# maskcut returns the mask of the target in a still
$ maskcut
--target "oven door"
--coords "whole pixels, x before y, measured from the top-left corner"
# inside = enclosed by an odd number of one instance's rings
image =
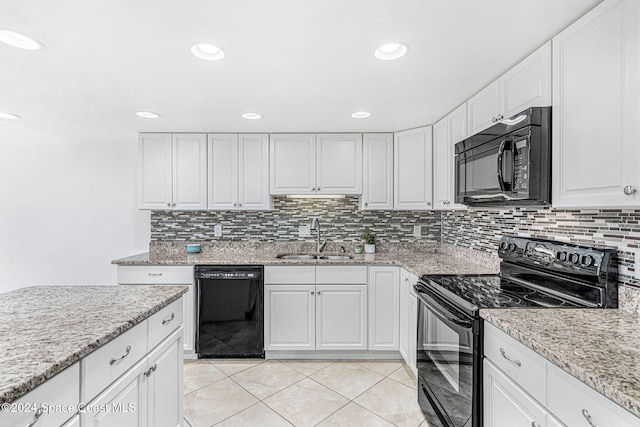
[[[474,319],[461,312],[434,293],[430,292],[424,287],[417,289],[419,297],[417,351],[418,383],[418,401],[430,424],[448,427],[469,427],[478,425],[479,415],[479,391],[478,334],[473,332],[479,328],[474,326]]]

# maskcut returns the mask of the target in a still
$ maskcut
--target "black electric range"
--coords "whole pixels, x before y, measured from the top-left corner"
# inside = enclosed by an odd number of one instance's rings
[[[417,349],[418,379],[418,400],[431,426],[454,427],[482,427],[482,380],[483,324],[479,311],[486,308],[617,308],[617,250],[612,248],[601,249],[533,238],[502,237],[498,252],[501,259],[500,273],[496,275],[454,276],[422,276],[415,287],[418,297],[418,326]]]

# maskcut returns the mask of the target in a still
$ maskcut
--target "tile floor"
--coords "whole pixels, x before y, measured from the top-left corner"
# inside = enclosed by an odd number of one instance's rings
[[[238,360],[202,359],[184,362],[184,414],[186,427],[235,426],[275,426],[368,426],[381,426],[426,427],[427,423],[416,401],[416,380],[409,368],[401,361],[327,361],[305,360]]]

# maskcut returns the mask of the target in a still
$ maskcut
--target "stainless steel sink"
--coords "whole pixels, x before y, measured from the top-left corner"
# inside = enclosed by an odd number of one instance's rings
[[[344,260],[353,259],[353,257],[349,255],[322,255],[324,256],[319,256],[318,259],[325,260]]]
[[[276,256],[277,259],[294,260],[315,260],[316,256],[315,255],[307,254],[281,254]]]

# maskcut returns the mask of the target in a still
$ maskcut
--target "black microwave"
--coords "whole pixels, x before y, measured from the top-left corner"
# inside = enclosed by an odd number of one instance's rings
[[[491,127],[460,142],[455,145],[455,202],[473,206],[551,205],[551,107],[533,107],[499,122]]]

